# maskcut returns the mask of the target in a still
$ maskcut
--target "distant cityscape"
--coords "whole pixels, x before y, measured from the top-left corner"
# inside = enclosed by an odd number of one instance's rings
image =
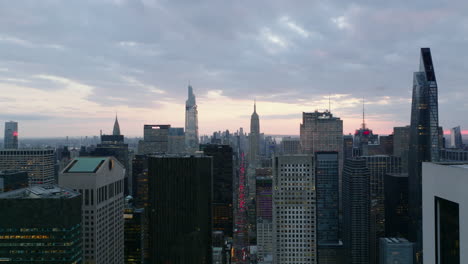
[[[362,103],[362,122],[351,135],[343,133],[343,120],[330,110],[303,112],[297,135],[271,135],[262,129],[262,105],[253,100],[250,127],[234,131],[220,130],[210,135],[200,135],[198,117],[196,89],[188,84],[184,128],[157,121],[142,126],[142,137],[124,137],[118,115],[109,117],[108,135],[100,131],[99,136],[47,138],[21,138],[21,122],[6,121],[0,160],[0,263],[87,263],[229,264],[397,264],[468,263],[468,257],[463,252],[468,249],[468,233],[462,228],[468,217],[465,207],[468,203],[468,135],[463,135],[460,126],[450,128],[450,133],[445,135],[439,119],[438,86],[430,48],[420,48],[420,68],[415,67],[411,105],[411,118],[406,126],[393,127],[393,134],[375,135],[365,116],[365,97]]]

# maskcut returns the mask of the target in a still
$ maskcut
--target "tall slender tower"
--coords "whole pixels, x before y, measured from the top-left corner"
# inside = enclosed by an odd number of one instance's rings
[[[250,128],[249,143],[249,163],[251,164],[255,163],[256,160],[258,155],[259,150],[260,134],[260,130],[259,117],[256,111],[256,102],[254,102],[254,111],[251,116]]]
[[[117,118],[117,114],[115,120],[115,121],[113,129],[113,135],[115,136],[120,135],[120,128],[119,123]]]
[[[190,84],[188,87],[188,98],[186,101],[185,124],[185,142],[186,148],[188,152],[194,152],[198,150],[199,139],[198,138],[198,114],[195,96],[193,92],[193,88]]]
[[[421,48],[420,68],[419,72],[415,72],[413,78],[413,91],[410,132],[409,149],[409,160],[408,164],[409,174],[409,198],[410,232],[409,237],[411,241],[415,242],[416,262],[422,262],[422,181],[422,162],[435,162],[439,160],[439,151],[440,147],[439,142],[438,105],[438,89],[430,49],[428,48]]]
[[[5,150],[6,149],[18,149],[18,123],[13,121],[12,121],[5,123],[4,145]]]

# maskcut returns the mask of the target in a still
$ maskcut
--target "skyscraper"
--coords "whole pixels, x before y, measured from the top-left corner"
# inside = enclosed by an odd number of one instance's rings
[[[315,173],[314,170],[314,157],[310,155],[289,155],[274,157],[273,174],[273,241],[274,249],[273,260],[277,264],[317,263],[316,209]]]
[[[126,202],[124,212],[124,246],[124,256],[125,264],[138,264],[147,263],[144,260],[146,251],[145,244],[146,231],[145,229],[146,225],[145,220],[145,213],[144,208],[135,208],[132,204],[130,196],[126,198]]]
[[[143,140],[140,140],[138,146],[138,154],[142,155],[146,154],[157,153],[168,153],[169,147],[169,135],[170,125],[152,125],[144,124],[144,135]]]
[[[119,123],[117,118],[117,114],[115,120],[114,124],[113,131],[112,135],[116,136],[121,135]]]
[[[393,155],[397,157],[401,157],[402,165],[402,172],[408,172],[409,144],[409,142],[410,126],[406,126],[402,127],[394,127],[393,133],[394,137],[393,144]]]
[[[257,224],[256,222],[257,234],[258,258],[264,261],[272,261],[273,253],[273,235],[272,212],[272,168],[258,168],[256,171],[256,212]]]
[[[40,185],[16,190],[0,194],[0,262],[7,263],[58,263],[69,264],[82,263],[83,257],[81,205],[81,193],[65,188],[48,185]]]
[[[162,156],[150,156],[148,160],[149,168],[149,193],[150,199],[149,212],[149,252],[152,263],[188,263],[211,264],[212,260],[212,163],[212,157],[204,156]]]
[[[281,143],[281,151],[283,155],[298,154],[300,154],[300,140],[299,138],[283,137]]]
[[[256,111],[256,103],[254,103],[254,111],[251,116],[250,126],[249,143],[249,163],[252,164],[256,163],[258,159],[259,152],[260,146],[260,130],[259,117]]]
[[[450,138],[450,147],[459,149],[462,148],[463,144],[462,139],[460,126],[458,126],[451,129]]]
[[[413,264],[413,244],[404,238],[399,238],[388,237],[384,238],[380,238],[380,259],[379,264],[393,264],[398,263]]]
[[[440,142],[438,115],[438,90],[430,48],[422,48],[421,52],[420,67],[419,71],[414,73],[413,80],[413,92],[411,118],[409,148],[409,161],[408,165],[409,181],[409,214],[411,218],[409,240],[415,242],[416,259],[418,264],[421,259],[422,241],[422,162],[430,161],[435,162],[439,160]]]
[[[408,174],[389,173],[384,176],[384,198],[385,204],[384,208],[385,212],[385,237],[408,237],[408,227],[409,223],[408,208]]]
[[[366,264],[370,263],[369,249],[370,209],[370,202],[369,185],[370,173],[367,167],[365,159],[346,159],[343,171],[343,236],[346,258],[349,264]]]
[[[192,86],[190,84],[188,87],[188,99],[186,100],[185,123],[185,143],[186,149],[190,154],[198,150],[199,146],[198,147],[199,142],[198,127],[198,114],[195,95],[194,95]]]
[[[83,242],[84,248],[83,252],[85,264],[99,263],[108,264],[124,264],[124,220],[123,216],[124,206],[124,186],[125,168],[113,157],[80,157],[73,160],[63,171],[59,177],[59,185],[78,191],[82,196],[82,220],[84,228]]]
[[[342,263],[339,261],[342,254],[343,246],[339,234],[339,161],[337,152],[315,152],[315,170],[316,184],[315,189],[317,194],[316,198],[317,226],[318,256],[318,263]]]
[[[54,150],[50,149],[17,149],[19,150],[10,149],[8,150],[0,150],[0,171],[7,170],[18,170],[27,171],[30,185],[45,184],[52,184],[56,181],[54,177],[55,171],[55,157]]]
[[[13,121],[8,121],[10,122],[5,122],[5,126],[4,143],[4,148],[7,149],[18,149],[18,123]]]

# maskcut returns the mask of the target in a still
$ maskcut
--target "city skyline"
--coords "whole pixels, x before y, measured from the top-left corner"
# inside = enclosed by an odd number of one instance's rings
[[[465,54],[454,51],[464,49],[467,30],[460,21],[465,21],[463,11],[468,5],[461,0],[448,6],[437,3],[406,2],[345,4],[334,1],[291,6],[281,2],[231,3],[225,5],[210,1],[198,4],[145,1],[105,0],[71,5],[54,1],[35,4],[26,9],[22,3],[0,3],[0,84],[0,121],[13,120],[19,122],[20,138],[35,136],[44,137],[98,135],[100,130],[110,135],[113,116],[118,113],[122,133],[128,136],[141,136],[141,125],[150,123],[169,124],[175,127],[183,127],[185,93],[188,81],[192,84],[198,101],[200,135],[223,129],[234,131],[243,126],[247,132],[252,101],[256,98],[263,132],[270,134],[285,134],[298,135],[301,113],[328,109],[328,98],[331,94],[332,113],[344,120],[344,134],[351,133],[361,124],[361,98],[366,99],[366,123],[377,134],[389,134],[393,127],[408,125],[410,121],[412,71],[417,65],[417,50],[422,47],[432,47],[441,92],[439,97],[440,123],[446,131],[455,126],[468,127],[468,123],[456,117],[465,116],[464,75],[468,67],[463,64]],[[38,16],[37,11],[45,12],[46,16]]]

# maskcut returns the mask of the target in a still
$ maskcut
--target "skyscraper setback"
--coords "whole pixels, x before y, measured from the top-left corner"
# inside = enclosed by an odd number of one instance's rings
[[[420,70],[413,75],[413,92],[411,118],[409,148],[409,160],[408,165],[409,181],[409,190],[410,240],[415,242],[415,250],[417,253],[417,260],[420,260],[422,245],[422,162],[437,162],[439,159],[440,142],[438,114],[438,90],[430,48],[421,48]]]
[[[198,134],[198,114],[195,95],[194,95],[192,86],[190,84],[188,87],[188,99],[186,100],[185,123],[185,141],[186,149],[190,154],[198,150],[199,139]]]

